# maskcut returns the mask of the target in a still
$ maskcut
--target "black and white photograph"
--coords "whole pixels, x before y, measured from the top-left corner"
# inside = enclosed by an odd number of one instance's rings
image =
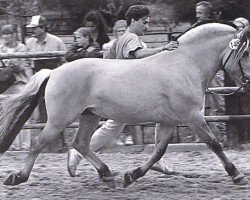
[[[250,44],[250,0],[57,0],[52,1],[48,0],[0,0],[0,183],[0,200],[184,200],[250,200]]]

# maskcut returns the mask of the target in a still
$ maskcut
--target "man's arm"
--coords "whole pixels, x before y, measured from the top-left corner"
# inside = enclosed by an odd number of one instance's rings
[[[136,51],[132,52],[131,52],[134,56],[136,58],[144,58],[155,54],[165,50],[169,50],[170,51],[176,49],[178,46],[178,42],[174,41],[169,42],[166,46],[157,48],[147,48],[137,49]]]

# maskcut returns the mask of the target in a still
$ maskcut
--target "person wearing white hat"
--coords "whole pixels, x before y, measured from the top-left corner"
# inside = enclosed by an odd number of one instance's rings
[[[66,49],[65,45],[62,40],[58,37],[47,32],[48,26],[48,24],[46,18],[40,15],[37,15],[32,17],[30,22],[26,27],[31,29],[32,34],[33,32],[33,37],[29,38],[26,43],[29,52],[41,52],[62,51],[66,51]],[[53,69],[61,65],[65,60],[65,59],[61,57],[59,58],[44,58],[32,59],[36,61],[34,61],[34,72],[36,72],[43,68],[46,68]]]
[[[66,47],[61,38],[58,37],[47,32],[48,30],[48,25],[47,21],[45,17],[40,15],[34,15],[36,16],[32,16],[30,23],[25,26],[30,29],[31,29],[33,36],[27,40],[26,45],[29,52],[44,52],[63,51],[67,51]],[[46,68],[49,69],[54,69],[60,66],[61,65],[65,62],[65,58],[63,57],[52,57],[48,58],[32,58],[32,64],[33,72],[35,73],[42,69]],[[34,122],[46,122],[47,120],[47,116],[44,102],[37,106],[39,107],[35,110],[33,118]],[[65,145],[63,134],[61,134],[62,138],[62,143],[61,147],[63,148]],[[35,135],[39,133],[37,131],[33,131]]]

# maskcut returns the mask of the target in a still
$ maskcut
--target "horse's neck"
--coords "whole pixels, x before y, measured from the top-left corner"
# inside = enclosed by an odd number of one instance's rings
[[[214,77],[218,71],[221,67],[221,66],[223,55],[222,55],[224,51],[227,47],[231,38],[231,36],[224,36],[224,37],[208,39],[203,41],[196,41],[196,44],[186,46],[186,51],[192,53],[188,53],[192,58],[198,69],[199,70],[202,77],[201,77],[203,81],[203,88],[205,89]]]

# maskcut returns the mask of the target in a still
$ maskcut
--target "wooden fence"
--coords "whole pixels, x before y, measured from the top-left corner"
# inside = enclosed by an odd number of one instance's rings
[[[51,52],[26,52],[6,53],[0,53],[0,60],[2,59],[21,58],[40,58],[57,57],[64,56],[66,52],[64,51],[55,51]],[[206,121],[210,122],[227,121],[243,120],[250,119],[250,115],[230,115],[226,116],[205,116]],[[238,89],[238,87],[218,87],[216,88],[209,88],[210,91],[225,94],[231,93]],[[23,128],[39,128],[43,127],[43,124],[37,125],[33,124],[33,125],[28,124]],[[243,93],[243,90],[241,90],[237,92]]]
[[[56,51],[52,52],[33,52],[17,53],[1,53],[0,55],[0,59],[22,58],[40,58],[57,57],[64,56],[66,52],[64,51]],[[205,116],[205,120],[208,122],[222,122],[237,121],[248,120],[250,119],[250,115],[226,115],[224,116]],[[217,88],[210,88],[208,89],[214,92],[218,92],[226,94],[231,93],[237,89],[237,87],[221,87]],[[28,124],[28,123],[24,125],[23,129],[39,129],[43,128],[45,124],[41,123],[37,124]],[[69,128],[77,128],[79,124],[78,123],[74,123],[69,126]],[[147,123],[143,124],[140,125],[144,126],[153,126],[156,124],[152,123]],[[100,122],[100,125],[104,123],[105,122]],[[239,92],[243,92],[241,89]],[[143,144],[143,141],[139,142]],[[143,138],[143,137],[144,136],[140,137]]]

